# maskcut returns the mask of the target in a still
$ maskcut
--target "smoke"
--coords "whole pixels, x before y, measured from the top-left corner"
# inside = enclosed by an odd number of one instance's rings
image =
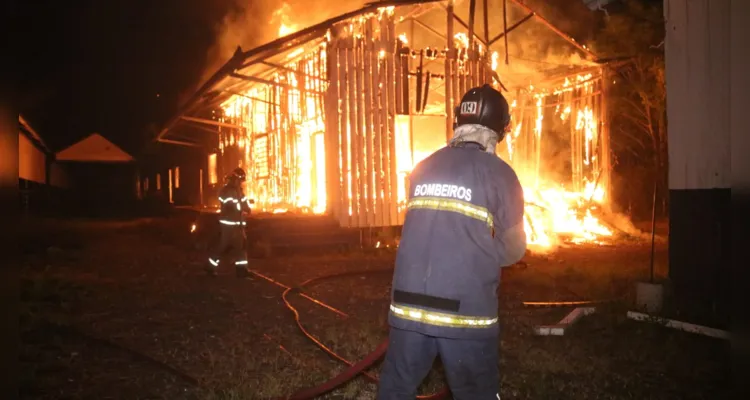
[[[506,86],[526,86],[542,80],[551,72],[582,66],[596,65],[587,59],[584,54],[565,39],[534,17],[508,34],[508,44],[509,64],[505,65],[505,50],[503,40],[498,41],[493,47],[500,54],[498,72]],[[547,2],[536,0],[528,2],[528,6],[563,32],[573,37],[584,38],[589,37],[595,28],[594,15],[585,8],[582,2]],[[526,15],[518,9],[512,9],[508,21],[518,21]]]
[[[280,28],[284,25],[284,35],[289,34],[321,22],[338,15],[363,7],[366,0],[341,0],[334,2],[316,2],[304,0],[269,1],[235,0],[226,14],[214,28],[216,40],[207,52],[203,70],[198,81],[181,96],[181,103],[229,60],[239,46],[246,51],[276,39],[280,36]]]

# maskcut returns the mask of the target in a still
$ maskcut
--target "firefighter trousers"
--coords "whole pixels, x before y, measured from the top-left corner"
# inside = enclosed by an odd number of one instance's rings
[[[435,358],[439,355],[445,370],[448,385],[455,400],[499,400],[498,338],[476,340],[454,339],[431,337],[416,332],[391,328],[389,336],[389,345],[380,378],[377,400],[415,400],[419,386],[432,368]]]
[[[209,260],[211,267],[215,270],[219,265],[221,259],[225,257],[229,259],[239,268],[247,268],[247,252],[245,248],[245,235],[243,226],[225,226],[221,225],[220,229],[218,246],[214,250]]]

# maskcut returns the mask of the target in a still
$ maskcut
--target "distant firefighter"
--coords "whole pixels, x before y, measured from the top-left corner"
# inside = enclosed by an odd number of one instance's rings
[[[219,221],[220,227],[218,247],[209,259],[209,273],[215,275],[222,257],[225,256],[234,261],[238,278],[248,276],[247,263],[248,265],[245,230],[246,224],[244,213],[249,213],[251,201],[245,196],[242,187],[246,178],[245,170],[238,168],[226,177],[226,182],[219,192],[220,210]]]
[[[515,171],[495,154],[496,145],[503,139],[510,126],[509,106],[502,94],[488,85],[468,90],[457,109],[453,137],[446,146],[419,163],[411,172],[408,206],[394,271],[389,319],[390,326],[389,345],[381,376],[377,400],[414,400],[421,381],[426,377],[438,355],[443,363],[453,398],[457,400],[499,400],[498,341],[499,332],[497,292],[501,267],[510,266],[522,258],[526,250],[526,236],[524,230],[524,198],[521,185]]]

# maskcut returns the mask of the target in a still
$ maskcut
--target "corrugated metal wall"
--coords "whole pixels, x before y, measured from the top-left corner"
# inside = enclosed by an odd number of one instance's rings
[[[730,90],[731,86],[730,49],[730,26],[731,0],[665,0],[666,38],[666,53],[667,102],[669,146],[669,189],[698,189],[729,188],[731,179],[730,132]]]

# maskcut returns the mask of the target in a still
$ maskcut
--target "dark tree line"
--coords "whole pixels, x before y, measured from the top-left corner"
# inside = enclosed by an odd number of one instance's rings
[[[668,164],[667,141],[665,62],[664,54],[665,26],[663,14],[663,3],[644,0],[623,0],[620,9],[604,11],[602,28],[595,35],[592,47],[600,57],[615,60],[611,62],[613,82],[608,101],[612,147],[614,154],[614,167],[615,189],[621,207],[626,211],[632,207],[633,217],[640,218],[650,216],[653,187],[657,186],[657,213],[666,214]]]

